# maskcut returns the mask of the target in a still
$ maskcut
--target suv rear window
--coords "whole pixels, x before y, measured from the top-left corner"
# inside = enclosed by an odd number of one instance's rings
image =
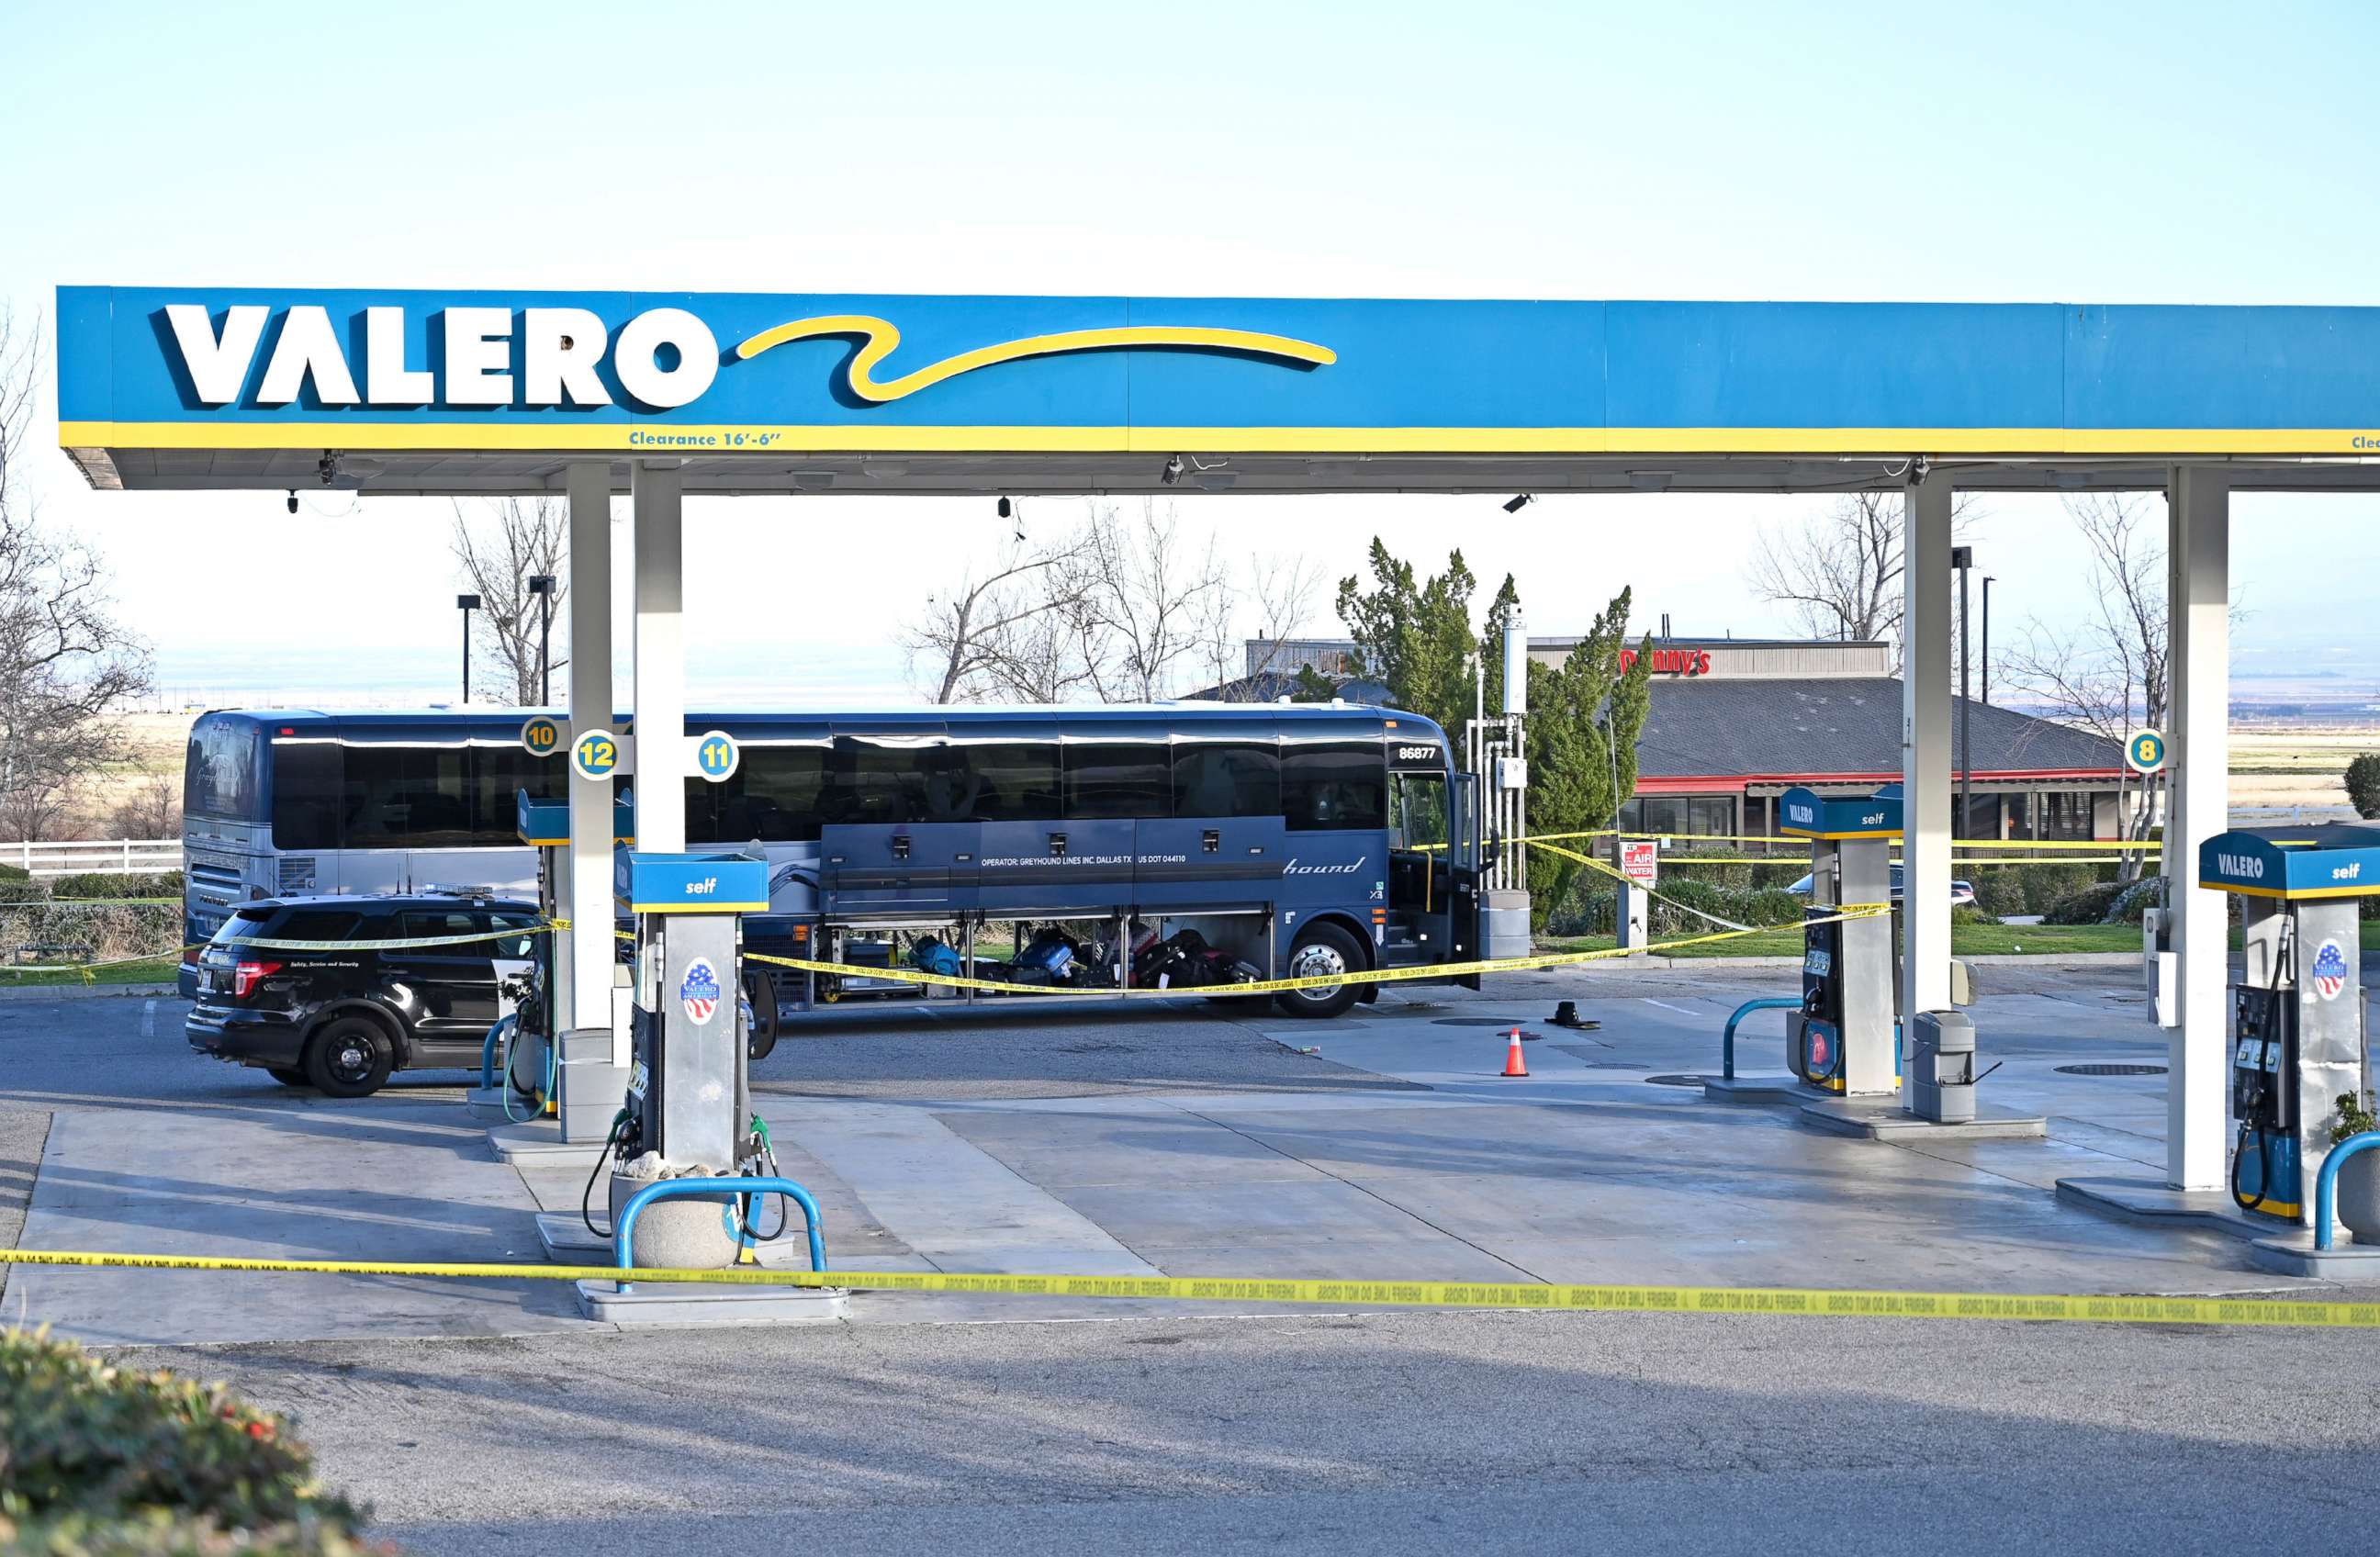
[[[220,925],[210,938],[211,945],[260,937],[263,935],[265,925],[279,910],[275,908],[261,908],[249,907],[237,910]]]
[[[297,940],[341,941],[352,937],[362,917],[357,911],[319,910],[292,910],[273,929],[272,937]]]

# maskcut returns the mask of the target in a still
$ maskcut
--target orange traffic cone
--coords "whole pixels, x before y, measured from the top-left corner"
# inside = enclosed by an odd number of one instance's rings
[[[1529,1074],[1522,1047],[1522,1029],[1516,1025],[1511,1032],[1507,1061],[1501,1074],[1503,1078],[1527,1078]]]

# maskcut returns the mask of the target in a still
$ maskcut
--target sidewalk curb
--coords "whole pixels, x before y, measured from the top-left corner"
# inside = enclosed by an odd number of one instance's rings
[[[0,1002],[14,1000],[178,996],[178,988],[174,984],[91,984],[10,985],[0,983]]]

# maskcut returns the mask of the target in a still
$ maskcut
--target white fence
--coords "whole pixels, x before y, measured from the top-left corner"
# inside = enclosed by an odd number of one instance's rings
[[[89,873],[126,874],[164,872],[183,869],[182,839],[176,838],[164,839],[127,839],[0,842],[0,863],[14,864],[37,877]]]

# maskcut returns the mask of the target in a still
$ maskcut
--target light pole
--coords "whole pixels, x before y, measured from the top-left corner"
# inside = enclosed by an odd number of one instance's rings
[[[470,647],[471,612],[482,606],[481,597],[477,594],[457,594],[455,602],[462,613],[463,631],[462,646],[462,702],[467,705],[470,698]]]
[[[1959,823],[1953,830],[1953,839],[1961,838],[1971,824],[1973,754],[1972,738],[1972,703],[1970,699],[1969,617],[1969,573],[1972,563],[1972,547],[1952,547],[1951,564],[1958,571],[1960,582],[1959,621],[1960,624],[1960,725],[1961,784]]]
[[[1990,699],[1989,627],[1991,606],[1991,586],[1995,580],[1993,575],[1985,575],[1982,580],[1982,600],[1980,622],[1981,701],[1988,706]]]
[[[540,706],[550,706],[550,632],[555,575],[540,573],[529,575],[527,584],[529,593],[540,599]]]

